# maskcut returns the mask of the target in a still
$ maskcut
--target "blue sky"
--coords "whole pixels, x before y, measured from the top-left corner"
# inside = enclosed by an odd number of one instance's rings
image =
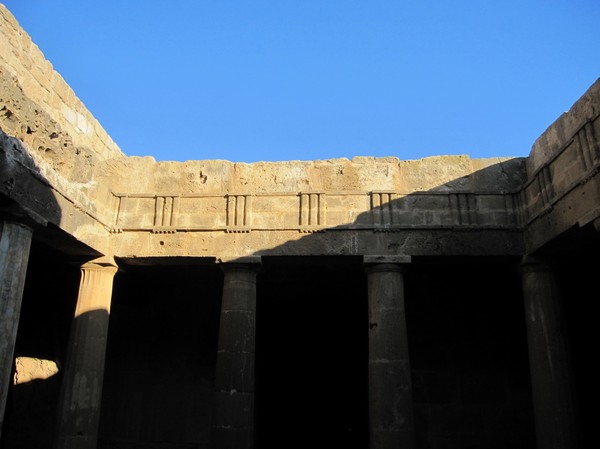
[[[560,114],[568,109],[600,75],[600,0],[426,0],[414,1],[268,0],[174,0],[169,2],[149,0],[106,1],[72,0],[0,0],[12,13],[126,155],[153,155],[157,160],[222,159],[240,162],[323,159],[360,156],[394,156],[405,160],[437,155],[467,154],[472,157],[527,156],[534,141]]]

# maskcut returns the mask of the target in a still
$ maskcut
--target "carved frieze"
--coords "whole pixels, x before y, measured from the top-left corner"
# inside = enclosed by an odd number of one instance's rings
[[[329,230],[358,229],[379,232],[391,232],[408,229],[453,228],[514,228],[519,226],[518,205],[513,193],[474,192],[466,193],[434,192],[414,192],[409,194],[391,191],[351,192],[308,192],[293,193],[229,193],[221,195],[167,194],[156,195],[115,193],[118,205],[115,214],[115,228],[124,231],[146,231],[165,233],[180,231],[220,231],[232,233],[244,233],[255,231],[297,230],[302,233]]]

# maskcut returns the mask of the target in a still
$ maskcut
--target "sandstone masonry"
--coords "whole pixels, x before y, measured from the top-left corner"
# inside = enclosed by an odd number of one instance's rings
[[[591,431],[591,423],[582,414],[591,371],[584,349],[590,337],[591,319],[579,310],[593,285],[600,240],[600,79],[533,144],[529,157],[473,159],[468,156],[440,156],[406,161],[393,157],[247,163],[213,160],[157,162],[151,157],[126,157],[9,12],[0,6],[0,416],[4,418],[0,447],[157,448],[228,448],[307,447],[321,435],[329,446],[391,448],[505,447],[575,449]],[[80,281],[73,282],[72,266],[80,270]],[[28,401],[45,413],[35,413]]]

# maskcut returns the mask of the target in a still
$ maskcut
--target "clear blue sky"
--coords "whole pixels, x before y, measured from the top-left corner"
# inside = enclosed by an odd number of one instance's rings
[[[223,159],[242,162],[322,159],[361,156],[394,156],[408,160],[434,155],[468,154],[472,157],[527,156],[535,139],[563,112],[573,104],[600,75],[600,0],[354,0],[236,0],[106,0],[0,0],[13,14],[126,155],[152,155],[158,160]]]

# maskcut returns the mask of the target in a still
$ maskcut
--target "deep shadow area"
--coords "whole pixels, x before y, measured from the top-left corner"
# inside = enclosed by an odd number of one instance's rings
[[[597,425],[595,417],[589,411],[594,408],[599,391],[595,366],[592,366],[594,357],[590,357],[590,350],[594,347],[594,343],[597,339],[596,320],[596,314],[591,313],[590,305],[594,302],[597,295],[597,289],[598,263],[589,263],[600,253],[600,241],[596,241],[596,245],[589,245],[587,249],[588,257],[574,257],[567,260],[562,259],[556,264],[556,268],[564,306],[565,326],[562,330],[566,335],[569,344],[571,360],[573,371],[573,384],[575,388],[578,417],[580,421],[582,441],[591,441],[593,434]]]
[[[433,258],[415,258],[408,269],[405,284],[407,323],[411,366],[417,447],[423,449],[467,448],[478,449],[530,449],[535,447],[535,440],[526,334],[521,283],[516,260],[509,258],[455,257]]]
[[[115,278],[114,283],[104,383],[99,448],[131,448],[146,447],[175,449],[182,448],[207,448],[209,444],[222,282],[223,275],[220,269],[213,264],[209,266],[182,265],[178,266],[126,266]]]
[[[367,397],[367,322],[366,277],[362,268],[362,257],[264,257],[262,270],[258,278],[256,361],[256,424],[257,448],[316,448],[337,447],[362,449],[368,446]]]
[[[421,449],[471,448],[499,449],[504,448],[529,449],[535,446],[525,326],[518,257],[414,257],[405,276],[405,297],[412,377],[417,447]],[[315,447],[368,448],[368,388],[367,369],[368,333],[366,276],[361,257],[292,257],[265,256],[257,280],[256,393],[256,449]],[[100,448],[209,448],[220,303],[223,274],[217,265],[213,265],[127,266],[115,279],[103,400]]]
[[[62,372],[65,362],[69,330],[76,302],[80,275],[78,265],[71,263],[72,258],[35,240],[32,243],[23,298],[14,356],[15,359],[23,357],[38,360],[40,364],[48,362],[56,363],[59,369],[58,373],[47,378],[40,377],[30,381],[11,386],[5,414],[5,420],[3,432],[4,447],[14,449],[46,449],[52,447]]]
[[[576,412],[581,426],[580,430],[583,441],[591,441],[596,425],[595,417],[589,412],[594,406],[599,393],[596,378],[596,372],[590,352],[596,339],[596,315],[591,312],[591,305],[597,296],[597,278],[600,265],[597,260],[600,253],[600,233],[591,222],[582,227],[574,226],[540,250],[536,255],[550,264],[558,283],[561,299],[563,319],[560,331],[568,343],[570,360],[572,367],[573,384],[576,396],[575,401],[577,408]]]

